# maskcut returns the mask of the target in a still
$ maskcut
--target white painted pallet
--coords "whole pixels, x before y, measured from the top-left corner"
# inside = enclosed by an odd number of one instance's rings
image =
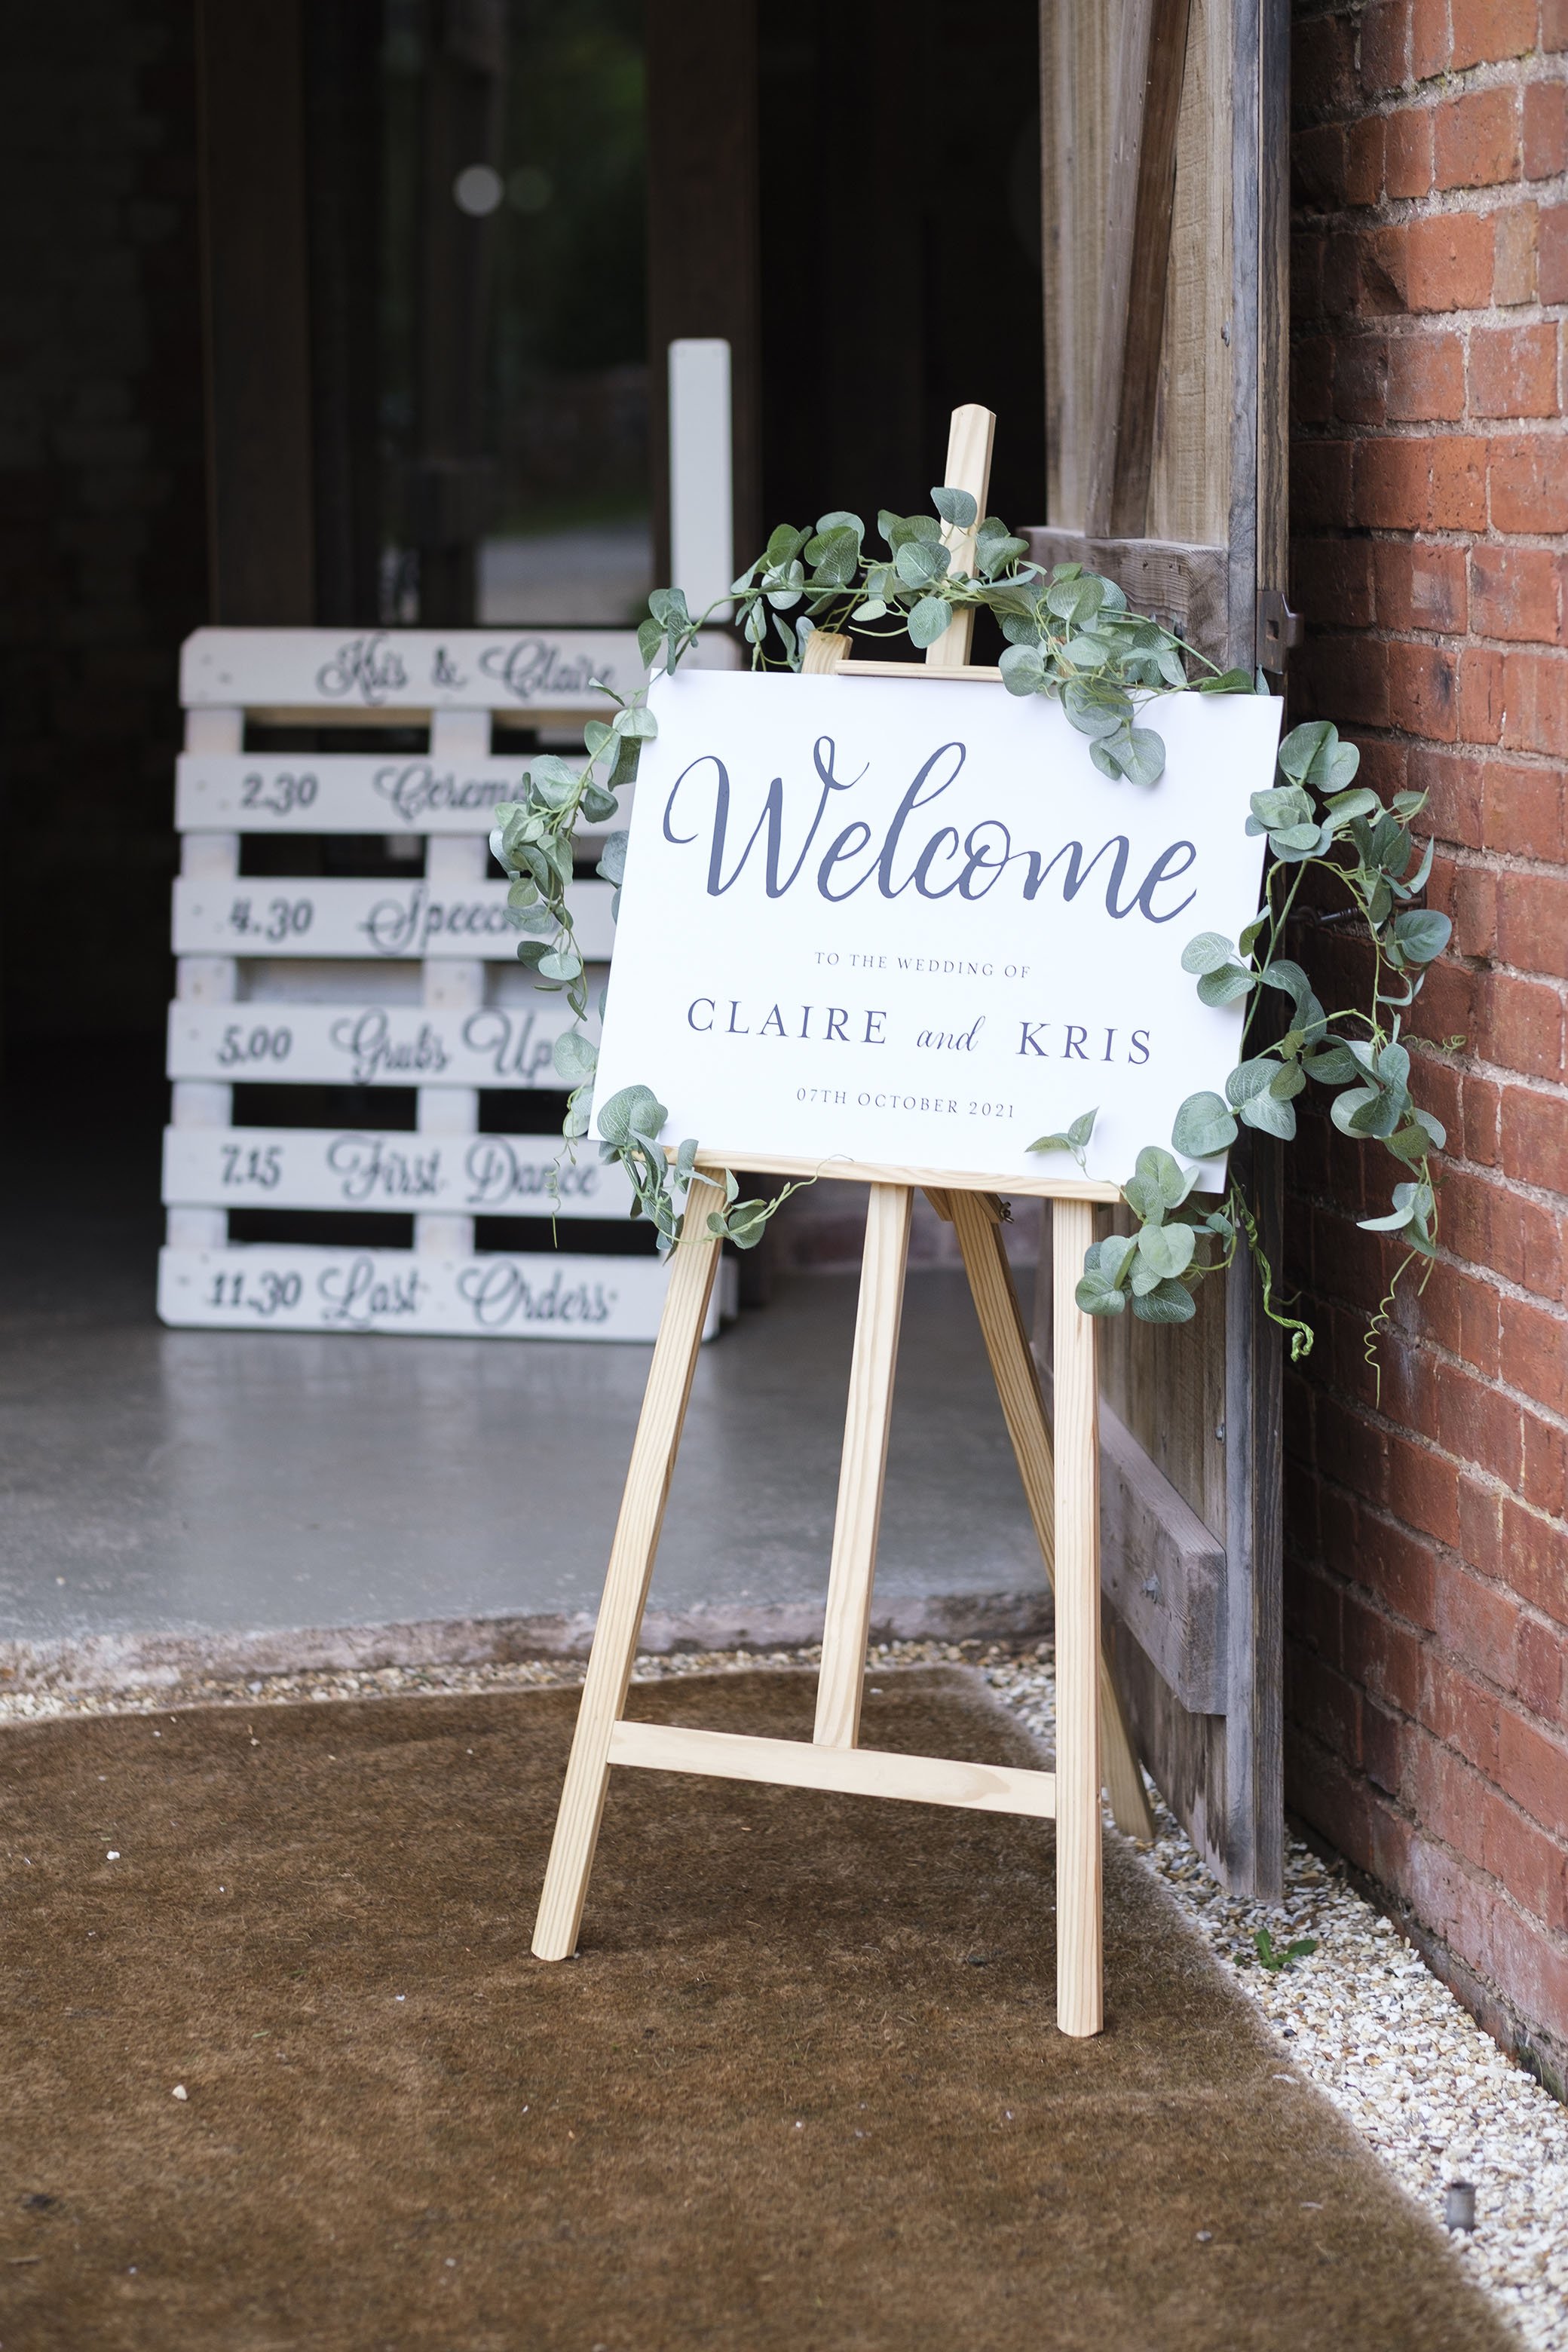
[[[181,876],[174,884],[173,932],[175,956],[354,957],[426,961],[433,958],[515,961],[519,933],[507,918],[508,883],[503,879],[453,877],[444,884],[423,877],[410,881],[289,879]],[[613,946],[612,885],[585,879],[573,885],[568,898],[580,947],[589,960],[607,960]],[[476,837],[440,845],[483,853],[486,845]]]
[[[437,1208],[477,1216],[595,1218],[629,1215],[634,1196],[620,1165],[605,1163],[593,1145],[568,1161],[557,1138],[489,1132],[451,1136],[368,1128],[329,1130],[257,1127],[206,1129],[189,1127],[165,1130],[162,1197],[167,1204],[311,1210],[338,1209],[403,1213]]]
[[[167,1074],[175,1080],[347,1085],[358,1087],[437,1086],[494,1090],[559,1087],[552,1058],[553,1042],[573,1022],[564,996],[538,992],[513,1003],[488,1003],[464,1010],[357,1001],[353,1003],[295,1001],[287,996],[207,1003],[178,1000],[169,1010]],[[590,1017],[585,1031],[596,1038],[598,1020]]]
[[[595,680],[628,694],[645,675],[630,630],[375,631],[202,629],[186,641],[181,664],[186,732],[175,793],[184,848],[173,909],[177,997],[170,1011],[168,1060],[174,1099],[163,1164],[168,1240],[160,1263],[159,1310],[166,1323],[191,1327],[652,1340],[668,1278],[658,1260],[584,1252],[476,1253],[475,1217],[621,1217],[630,1207],[629,1186],[587,1146],[572,1164],[553,1138],[479,1132],[482,1092],[558,1086],[551,1052],[571,1013],[518,963],[505,884],[486,870],[493,806],[517,792],[527,744],[491,742],[492,723],[510,724],[569,755],[583,717],[607,707]],[[408,879],[256,878],[239,873],[246,834],[393,835],[426,866]],[[414,1216],[413,1249],[229,1242],[228,1213],[248,1207]],[[235,1084],[363,1087],[366,1118],[330,1129],[233,1124]],[[268,724],[342,725],[342,752],[253,753],[244,748],[247,717]],[[591,960],[607,960],[613,942],[609,885],[584,879],[571,892],[578,939]],[[355,742],[350,726],[429,726],[426,750],[392,754]],[[378,1089],[416,1088],[416,1129],[388,1129],[374,1113]],[[719,640],[705,656],[728,666],[735,648]]]
[[[446,1258],[413,1251],[251,1244],[200,1249],[164,1248],[160,1258],[159,1312],[167,1324],[214,1328],[461,1336],[468,1338],[649,1340],[656,1333],[666,1286],[666,1269],[656,1259],[581,1255],[466,1255]]]

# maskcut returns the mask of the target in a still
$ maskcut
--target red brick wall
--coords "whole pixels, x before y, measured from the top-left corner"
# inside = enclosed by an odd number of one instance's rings
[[[1568,1343],[1565,772],[1568,751],[1568,440],[1563,413],[1568,355],[1568,0],[1312,0],[1296,9],[1292,569],[1310,635],[1292,691],[1295,716],[1332,715],[1363,747],[1363,774],[1381,789],[1427,788],[1438,853],[1429,896],[1457,927],[1415,1014],[1421,1035],[1465,1041],[1452,1055],[1420,1054],[1417,1086],[1450,1129],[1441,1260],[1422,1295],[1408,1287],[1381,1349],[1381,1394],[1361,1345],[1395,1255],[1353,1221],[1384,1208],[1392,1162],[1343,1143],[1319,1118],[1293,1159],[1294,1275],[1320,1331],[1317,1349],[1291,1383],[1288,1544],[1290,1802],[1405,1905],[1414,1928],[1492,2022],[1560,2071],[1568,2035]]]

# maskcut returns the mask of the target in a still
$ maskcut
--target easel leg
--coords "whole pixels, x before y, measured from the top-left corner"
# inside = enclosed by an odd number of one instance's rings
[[[879,1184],[871,1186],[837,1503],[814,1738],[816,1745],[852,1748],[858,1740],[871,1599],[910,1227],[912,1194],[908,1187]]]
[[[629,1466],[531,1945],[536,1958],[563,1960],[574,1950],[608,1780],[608,1750],[613,1727],[623,1710],[721,1245],[705,1232],[710,1196],[698,1179],[689,1197],[686,1234],[673,1253],[670,1277]]]
[[[1073,2036],[1091,2036],[1102,2028],[1101,1827],[1100,1812],[1099,1722],[1100,1602],[1098,1398],[1094,1322],[1073,1305],[1074,1291],[1094,1229],[1090,1202],[1056,1201],[1053,1225],[1056,1531],[1058,2022],[1061,2031]]]
[[[955,1190],[942,1194],[941,1205],[953,1223],[1000,1401],[1049,1582],[1055,1582],[1055,1485],[1051,1441],[1037,1379],[1002,1237],[988,1195]],[[1110,1668],[1101,1648],[1099,1676],[1101,1725],[1101,1768],[1118,1829],[1142,1843],[1153,1841],[1153,1819]]]

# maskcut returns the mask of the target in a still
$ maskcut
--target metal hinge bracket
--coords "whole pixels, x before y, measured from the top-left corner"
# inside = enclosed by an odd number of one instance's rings
[[[1301,644],[1306,631],[1303,617],[1289,607],[1283,593],[1275,588],[1259,592],[1257,612],[1257,661],[1259,667],[1277,674],[1285,672],[1289,652]]]

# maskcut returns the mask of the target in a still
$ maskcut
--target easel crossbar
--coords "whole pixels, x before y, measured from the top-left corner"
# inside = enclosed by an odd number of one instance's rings
[[[846,1748],[624,1719],[616,1723],[609,1745],[609,1763],[778,1785],[1049,1819],[1056,1811],[1056,1775],[1047,1771],[860,1748]]]

